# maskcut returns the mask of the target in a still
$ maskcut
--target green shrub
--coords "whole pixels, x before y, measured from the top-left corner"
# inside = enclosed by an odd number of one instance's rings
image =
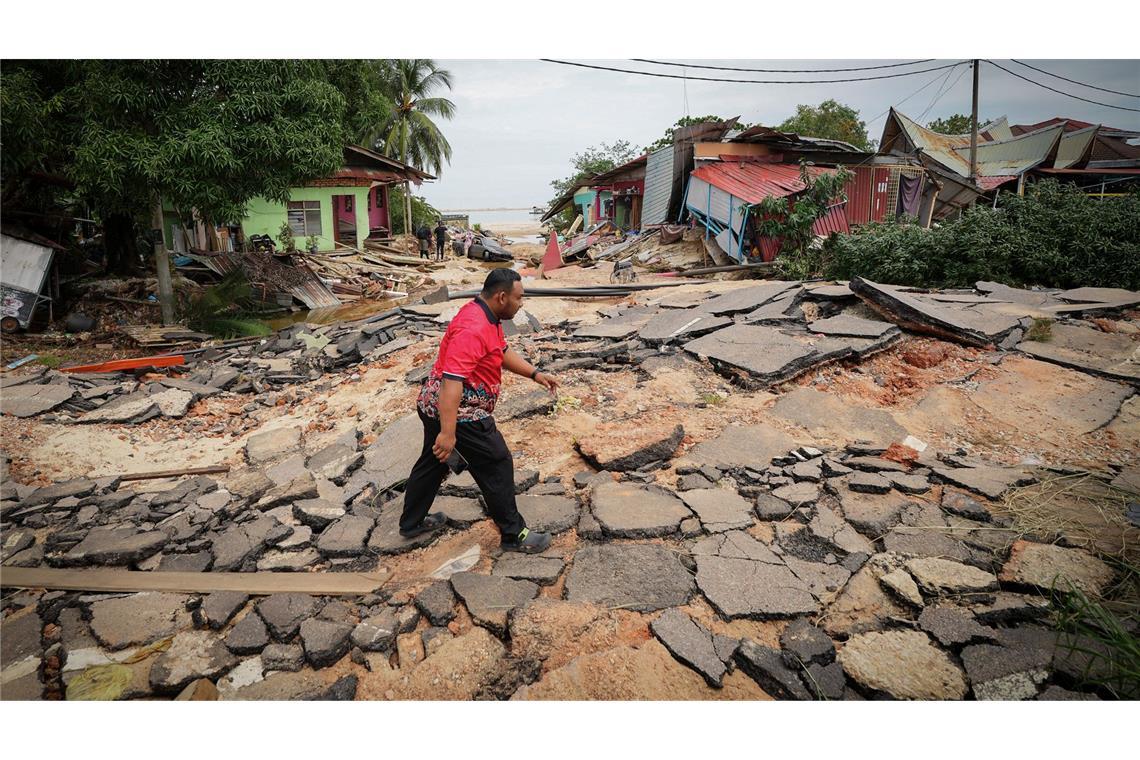
[[[1091,199],[1075,186],[1047,180],[1032,185],[1025,196],[1002,194],[996,209],[985,206],[970,207],[958,218],[926,230],[911,224],[890,222],[867,225],[848,235],[833,236],[824,246],[817,273],[826,277],[846,279],[855,276],[892,284],[937,287],[972,286],[977,280],[991,280],[1013,285],[1033,285],[1062,288],[1094,286],[1140,289],[1140,191],[1119,198]]]

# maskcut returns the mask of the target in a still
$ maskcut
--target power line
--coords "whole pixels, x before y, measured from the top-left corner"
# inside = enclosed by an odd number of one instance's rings
[[[878,120],[889,113],[892,108],[896,108],[926,89],[939,80],[944,79],[944,75],[935,75],[935,77],[910,94],[894,103],[885,110],[878,114],[867,122],[868,125],[874,124]],[[954,64],[958,66],[963,64]],[[946,77],[950,76],[947,73]]]
[[[1052,77],[1088,88],[1132,98],[1140,98],[1140,95],[1113,90],[1086,83],[1060,76],[1023,62],[1012,58],[1011,61],[1025,67]]]
[[[950,86],[938,92],[933,100],[917,119],[921,121],[939,101],[957,85],[960,80],[971,68],[964,68],[958,75],[958,76]],[[947,78],[950,77],[948,73]]]
[[[540,59],[541,61],[570,66],[662,78],[683,79],[701,81],[736,83],[769,84],[792,84],[796,85],[811,84],[843,83],[887,79],[915,75],[932,71],[939,71],[959,65],[964,61],[937,67],[905,72],[866,77],[824,80],[745,80],[675,75],[656,72],[649,72],[610,67],[552,59]]]
[[[1026,77],[1010,70],[991,60],[986,59],[986,62],[1007,73],[1018,78],[1043,88],[1062,95],[1085,102],[1119,110],[1134,112],[1140,112],[1140,109],[1114,105],[1088,99],[1063,91],[1059,90]]]
[[[831,73],[876,70],[908,66],[931,62],[936,59],[926,59],[894,64],[875,66],[848,68],[826,69],[806,69],[802,70],[782,69],[764,69],[742,68],[707,65],[686,64],[677,62],[661,61],[649,59],[629,59],[633,61],[659,65],[689,68],[760,73]]]

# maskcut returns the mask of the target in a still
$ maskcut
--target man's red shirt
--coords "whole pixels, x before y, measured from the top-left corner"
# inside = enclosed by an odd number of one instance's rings
[[[462,307],[451,321],[441,342],[438,357],[417,399],[418,408],[428,417],[439,418],[438,401],[443,379],[462,381],[463,389],[457,417],[457,422],[472,422],[492,416],[500,391],[503,359],[507,346],[501,322],[486,303],[477,298]]]

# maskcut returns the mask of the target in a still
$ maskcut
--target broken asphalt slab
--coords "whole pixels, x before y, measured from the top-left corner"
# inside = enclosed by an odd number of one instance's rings
[[[572,602],[591,602],[607,607],[647,612],[686,604],[693,592],[694,579],[681,563],[675,552],[655,544],[607,544],[582,548],[575,554],[566,585],[568,600]]]
[[[1137,344],[1127,335],[1106,333],[1092,328],[1058,323],[1051,325],[1049,339],[1040,341],[1024,340],[1017,345],[1018,350],[1037,359],[1109,379],[1126,382],[1140,387],[1140,354],[1137,350]]]
[[[649,488],[626,482],[618,483],[610,481],[602,483],[594,488],[591,495],[591,511],[608,535],[624,538],[649,538],[676,533],[682,520],[692,516],[688,508],[675,496],[659,488]]]
[[[876,283],[856,276],[850,283],[851,289],[873,309],[900,327],[970,346],[981,347],[999,343],[1014,330],[1022,326],[1020,318],[979,307],[963,307],[938,302],[893,286]]]
[[[842,339],[814,336],[806,332],[801,333],[785,332],[768,326],[736,324],[684,344],[684,350],[698,358],[709,359],[715,368],[737,378],[769,386],[790,380],[818,365],[843,358],[854,353],[853,345]]]

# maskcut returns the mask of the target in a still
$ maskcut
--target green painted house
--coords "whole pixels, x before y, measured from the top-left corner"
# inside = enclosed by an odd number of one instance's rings
[[[214,230],[215,243],[211,244],[209,233],[202,224],[180,219],[171,207],[164,209],[166,242],[171,251],[185,251],[191,247],[207,250],[231,250],[234,237],[239,234],[248,240],[252,235],[269,235],[277,244],[282,224],[288,223],[293,233],[296,247],[303,250],[309,237],[317,238],[319,250],[326,251],[348,248],[362,249],[365,239],[389,237],[391,229],[389,211],[389,188],[408,180],[417,185],[435,177],[412,167],[359,146],[347,146],[344,150],[344,166],[331,176],[310,181],[302,187],[291,188],[289,202],[283,203],[257,197],[249,202],[246,216],[239,225],[221,226]]]

